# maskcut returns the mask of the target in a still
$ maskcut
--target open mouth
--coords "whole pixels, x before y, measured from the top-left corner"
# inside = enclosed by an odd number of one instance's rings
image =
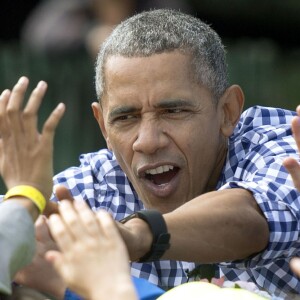
[[[175,177],[179,170],[179,169],[180,168],[169,165],[165,165],[157,168],[147,170],[145,173],[145,179],[149,180],[150,181],[156,185],[160,186],[168,183]]]

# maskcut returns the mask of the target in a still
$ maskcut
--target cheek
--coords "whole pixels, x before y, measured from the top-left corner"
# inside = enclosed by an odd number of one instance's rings
[[[185,134],[184,141],[182,140],[183,149],[182,149],[185,154],[186,158],[189,162],[190,166],[193,168],[200,165],[204,166],[209,164],[211,160],[215,157],[219,147],[220,138],[220,134],[218,128],[210,128],[206,130],[202,128],[200,129],[192,130],[186,132],[190,132],[193,134]]]
[[[117,159],[122,168],[122,169],[127,168],[131,165],[131,163],[133,155],[132,146],[132,142],[129,137],[122,135],[119,134],[115,135],[110,133],[109,138],[109,139],[112,150],[116,156]]]

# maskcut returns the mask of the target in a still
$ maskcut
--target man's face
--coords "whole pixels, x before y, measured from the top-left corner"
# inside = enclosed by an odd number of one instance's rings
[[[222,109],[214,104],[212,94],[207,88],[196,83],[191,76],[190,57],[174,51],[170,53],[157,54],[149,57],[140,57],[128,58],[117,56],[110,57],[106,63],[105,70],[105,91],[102,101],[102,108],[94,106],[94,113],[100,125],[109,147],[115,154],[122,169],[126,173],[141,199],[147,208],[155,208],[163,212],[169,212],[195,197],[209,190],[214,187],[222,167],[222,163],[226,153],[226,144],[225,139],[220,130],[221,123],[223,118]]]

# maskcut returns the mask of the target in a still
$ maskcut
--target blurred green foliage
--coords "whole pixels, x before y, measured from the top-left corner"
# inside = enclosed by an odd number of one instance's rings
[[[246,100],[245,108],[256,104],[270,106],[280,107],[294,110],[300,102],[298,87],[300,80],[300,49],[294,48],[289,50],[280,48],[279,46],[270,40],[264,39],[254,40],[244,39],[240,39],[236,41],[225,41],[227,48],[227,58],[228,62],[230,79],[231,83],[237,83],[243,88]]]

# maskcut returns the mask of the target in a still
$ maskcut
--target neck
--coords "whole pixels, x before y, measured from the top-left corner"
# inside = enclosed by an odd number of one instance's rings
[[[225,138],[223,143],[221,145],[219,151],[219,155],[216,161],[216,163],[213,171],[210,177],[210,179],[207,185],[205,192],[215,191],[220,176],[223,169],[227,154],[228,149],[228,145],[227,138]]]

